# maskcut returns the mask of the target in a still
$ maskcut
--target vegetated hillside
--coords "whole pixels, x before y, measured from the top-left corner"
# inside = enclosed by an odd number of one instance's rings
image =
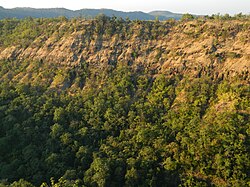
[[[250,87],[249,83],[250,55],[250,19],[246,16],[240,15],[236,18],[220,17],[178,21],[134,21],[98,16],[95,20],[67,19],[63,18],[49,19],[0,20],[0,167],[1,186],[18,186],[22,185],[33,186],[98,186],[247,186],[250,182],[250,126],[249,122],[250,108]]]
[[[182,15],[180,14],[176,14],[171,12],[165,11],[158,12],[146,13],[140,11],[128,12],[118,11],[110,9],[83,9],[72,11],[74,10],[70,10],[63,8],[50,8],[46,9],[24,8],[20,8],[6,9],[2,7],[0,7],[0,19],[9,18],[16,18],[20,19],[29,17],[38,18],[53,18],[61,16],[64,16],[68,18],[81,17],[89,18],[93,18],[98,15],[100,14],[104,14],[107,16],[112,16],[121,17],[124,19],[128,18],[132,20],[137,20],[135,19],[144,20],[155,20],[156,16],[159,20],[174,19],[180,19]]]

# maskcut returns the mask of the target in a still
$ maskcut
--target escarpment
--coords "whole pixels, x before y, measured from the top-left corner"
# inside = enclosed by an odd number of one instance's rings
[[[62,20],[55,22],[44,23],[40,20],[31,20],[30,26],[22,23],[26,21],[17,21],[11,34],[8,34],[11,41],[1,41],[0,52],[0,60],[16,60],[21,64],[23,60],[40,61],[58,66],[76,67],[79,66],[88,66],[92,72],[98,72],[108,68],[117,66],[117,64],[126,64],[130,66],[135,70],[143,70],[153,75],[162,74],[162,73],[170,76],[178,74],[184,76],[199,77],[203,75],[211,76],[216,79],[239,76],[245,79],[249,80],[250,61],[250,24],[249,20],[231,20],[225,21],[203,20],[197,20],[181,22],[173,21],[166,21],[162,22],[154,21],[127,21],[103,17],[95,20]],[[20,28],[24,29],[18,33],[14,33]],[[32,37],[32,32],[36,32]],[[32,31],[33,27],[36,31]],[[12,36],[15,34],[19,36]]]
[[[238,18],[219,17],[177,21],[133,21],[100,16],[92,20],[58,18],[54,19],[36,19],[28,18],[23,20],[9,19],[0,20],[0,186],[34,186],[40,186],[65,187],[88,186],[92,187],[143,186],[214,186],[218,187],[239,186],[250,186],[250,130],[249,126],[250,112],[250,24],[248,16],[240,15]]]

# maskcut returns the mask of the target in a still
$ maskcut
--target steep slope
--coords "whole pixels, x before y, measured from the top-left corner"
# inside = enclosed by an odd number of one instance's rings
[[[237,186],[247,186],[250,182],[250,130],[249,126],[250,116],[250,20],[246,17],[226,19],[198,19],[187,21],[133,21],[101,15],[92,20],[78,19],[68,20],[62,17],[53,19],[38,19],[28,18],[23,20],[11,19],[0,20],[0,174],[0,186],[60,186],[64,187],[89,186],[158,186],[216,186],[220,187]]]
[[[215,79],[227,76],[247,76],[250,68],[249,59],[249,27],[249,21],[203,21],[197,20],[186,22],[141,22],[143,21],[134,22],[119,20],[110,20],[106,16],[101,16],[95,21],[67,21],[63,20],[58,23],[48,25],[48,28],[43,29],[45,25],[38,23],[38,19],[31,22],[36,25],[37,31],[26,30],[21,31],[25,38],[21,38],[14,33],[19,31],[22,23],[17,23],[17,27],[13,31],[12,35],[2,37],[1,43],[6,43],[9,36],[9,44],[1,46],[0,59],[19,59],[40,60],[57,64],[62,64],[70,66],[74,66],[84,63],[94,67],[106,67],[111,64],[128,63],[134,68],[144,67],[155,74],[159,73],[163,73],[171,75],[178,73],[194,77],[203,74],[214,76]],[[46,33],[46,30],[51,33]]]

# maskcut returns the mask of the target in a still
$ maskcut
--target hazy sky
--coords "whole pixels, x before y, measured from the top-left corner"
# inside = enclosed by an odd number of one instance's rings
[[[106,8],[127,11],[135,11],[135,10],[147,12],[154,10],[167,10],[175,12],[185,13],[206,14],[214,14],[218,13],[225,14],[225,13],[234,14],[242,12],[242,13],[249,14],[250,12],[250,0],[0,0],[0,5],[6,8],[21,7],[47,8],[56,7],[62,7],[74,10],[85,8]]]

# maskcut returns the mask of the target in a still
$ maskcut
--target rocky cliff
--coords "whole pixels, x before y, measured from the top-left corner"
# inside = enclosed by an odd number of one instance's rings
[[[20,37],[12,43],[0,46],[0,60],[18,60],[21,64],[23,60],[40,61],[61,66],[73,67],[87,65],[92,71],[99,72],[112,66],[113,67],[119,64],[128,64],[134,69],[139,71],[141,69],[145,70],[153,75],[162,74],[170,75],[179,74],[194,77],[199,77],[202,75],[207,75],[211,76],[215,79],[219,78],[239,76],[249,81],[250,59],[250,24],[249,20],[240,21],[238,20],[220,21],[208,20],[196,20],[183,22],[169,21],[162,22],[124,21],[103,20],[82,20],[60,21],[56,23],[49,23],[45,30],[40,30],[35,38],[27,42],[25,46],[22,46],[22,38]],[[27,67],[27,71],[32,78],[32,68]],[[36,26],[43,28],[43,24]],[[50,30],[50,34],[46,33],[46,30]]]

